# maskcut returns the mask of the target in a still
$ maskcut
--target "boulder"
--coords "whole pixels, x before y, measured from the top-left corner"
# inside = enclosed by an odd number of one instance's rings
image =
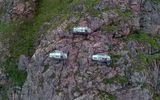
[[[89,26],[92,30],[93,31],[97,31],[104,23],[105,22],[101,19],[97,17],[93,17],[89,16],[88,15],[87,20],[89,24]]]
[[[16,4],[12,6],[14,7],[10,10],[11,15],[11,19],[16,20],[20,20],[18,19],[24,20],[33,18],[35,11],[35,6],[34,2],[30,0],[30,2],[28,1],[24,2],[20,2],[14,3]]]
[[[4,11],[4,16],[2,18],[3,21],[8,21],[6,22],[13,20],[23,21],[32,19],[33,18],[35,14],[35,11],[36,7],[35,9],[36,3],[35,5],[36,0],[5,0],[2,2],[2,6],[4,7],[2,7]]]
[[[107,11],[109,12],[103,12],[102,15],[104,21],[106,25],[110,25],[109,24],[114,22],[118,20],[118,16],[119,16],[116,12],[112,11]]]
[[[151,1],[147,0],[147,1],[143,3],[142,8],[141,14],[140,25],[144,31],[148,33],[153,33],[151,34],[156,33],[159,31],[160,27],[160,20],[159,18],[160,14],[159,9],[160,11],[160,4],[155,3]]]
[[[29,62],[29,58],[24,55],[21,55],[19,58],[18,65],[18,69],[21,70],[26,70],[27,66]]]
[[[143,72],[134,72],[132,76],[131,74],[131,82],[134,84],[138,84],[136,83],[140,84],[141,83],[142,84],[146,82],[147,78],[146,74]]]
[[[9,81],[9,79],[8,75],[7,75],[3,73],[1,74],[0,75],[0,85],[4,85],[8,83],[7,82]]]

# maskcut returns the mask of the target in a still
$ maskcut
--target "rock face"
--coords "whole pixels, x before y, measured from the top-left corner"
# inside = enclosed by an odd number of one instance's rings
[[[9,79],[9,78],[2,70],[1,68],[0,70],[0,85],[3,85],[7,83]]]
[[[147,1],[143,3],[143,8],[141,9],[143,13],[142,14],[141,21],[140,19],[141,23],[141,26],[144,31],[150,33],[159,33],[160,27],[160,21],[159,17],[160,15],[159,8],[160,10],[160,5],[155,2],[151,2],[148,0]]]
[[[3,0],[1,4],[4,10],[5,14],[2,19],[2,20],[7,21],[16,20],[25,21],[23,20],[28,20],[34,17],[35,13],[35,0]]]
[[[18,65],[18,69],[21,70],[26,70],[26,68],[29,62],[29,58],[24,55],[21,55],[19,58]]]
[[[31,62],[28,67],[28,72],[34,73],[32,74],[28,74],[28,75],[27,79],[30,80],[26,82],[22,91],[22,94],[24,91],[24,95],[22,95],[23,100],[28,100],[32,99],[37,100],[40,98],[43,100],[56,100],[64,98],[68,100],[76,98],[80,96],[84,93],[88,94],[89,95],[96,95],[98,91],[97,90],[98,84],[102,82],[103,78],[104,77],[110,75],[109,71],[113,71],[114,69],[106,67],[108,66],[104,64],[97,64],[91,60],[90,56],[95,53],[108,53],[107,48],[106,50],[107,43],[111,42],[110,41],[108,36],[99,31],[94,32],[90,35],[86,37],[84,36],[74,36],[61,28],[57,28],[57,29],[50,32],[49,33],[41,42],[35,53],[32,58]],[[69,53],[69,57],[68,60],[64,61],[58,61],[58,62],[48,57],[49,52],[50,52],[55,49],[57,49]],[[95,17],[90,19],[91,24],[89,24],[89,26],[93,26],[93,30],[97,30],[98,28],[102,26],[103,20],[101,20]],[[69,34],[64,37],[60,37],[64,34]],[[69,23],[70,21],[71,20],[66,21]],[[32,88],[34,85],[36,88]],[[26,93],[30,93],[27,96]],[[40,89],[37,91],[37,87],[38,88]],[[34,92],[38,92],[38,93],[39,94],[35,93]],[[27,88],[27,87],[31,87],[31,88]],[[95,22],[98,21],[98,23]],[[31,80],[34,79],[34,81]]]
[[[3,6],[4,0],[0,0],[0,8],[4,7]]]
[[[159,6],[150,0],[101,0],[93,9],[100,11],[100,16],[96,16],[87,15],[79,19],[72,16],[66,20],[54,29],[50,29],[45,36],[42,37],[39,44],[36,49],[36,50],[31,59],[29,59],[23,55],[20,56],[18,64],[18,68],[21,70],[26,70],[28,74],[26,81],[22,87],[22,89],[18,87],[11,90],[10,97],[19,100],[115,100],[152,100],[155,94],[160,94],[160,65],[159,58],[157,59],[155,55],[159,56],[159,48],[155,48],[152,44],[153,42],[156,43],[157,41],[151,41],[152,43],[148,42],[148,40],[144,42],[133,39],[134,40],[126,40],[129,36],[137,33],[132,33],[139,29],[143,30],[147,32],[151,35],[159,32],[159,21],[158,19],[160,16],[158,11],[160,10]],[[16,1],[12,6],[9,12],[11,12],[11,19],[27,19],[31,17],[34,12],[34,7],[30,1]],[[79,35],[74,35],[69,32],[70,25],[76,25],[83,26],[87,26],[91,28],[93,32],[87,36]],[[111,55],[112,60],[112,64],[108,65],[103,63],[95,62],[91,60],[91,55],[95,54],[98,53],[103,53]],[[56,49],[60,50],[69,54],[69,55],[67,60],[56,60],[49,57],[49,53]],[[81,5],[75,9],[76,11],[80,9],[87,9]],[[145,34],[141,39],[147,39]],[[106,6],[110,8],[110,10],[106,10]],[[147,57],[150,57],[154,59],[148,59]],[[133,15],[127,15],[131,13]],[[137,34],[141,36],[141,33]],[[156,40],[160,40],[156,38]]]
[[[118,98],[118,100],[151,100],[152,99],[151,96],[150,91],[146,89],[141,89],[138,87],[134,88],[133,88],[127,91],[124,90],[119,92],[119,93],[116,94]]]
[[[10,12],[11,14],[11,19],[16,19],[14,20],[21,19],[29,19],[33,18],[35,10],[35,6],[34,2],[30,0],[30,3],[29,1],[25,2],[19,2],[15,3],[14,7],[12,8]]]

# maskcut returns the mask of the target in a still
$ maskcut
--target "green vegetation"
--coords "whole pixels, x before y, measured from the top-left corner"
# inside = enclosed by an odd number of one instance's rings
[[[133,63],[133,71],[139,71],[137,72],[145,71],[147,67],[143,65],[139,64],[135,64],[135,66]]]
[[[153,98],[153,100],[160,100],[160,95],[154,95]]]
[[[85,8],[86,6],[87,12],[88,12],[93,16],[98,16],[100,13],[98,10],[94,9],[94,6],[101,0],[84,0]]]
[[[108,12],[112,12],[110,11],[117,13],[115,14],[119,14],[117,15],[122,18],[123,20],[127,20],[125,19],[132,17],[133,15],[131,11],[130,9],[129,11],[129,9],[124,12],[121,11],[120,8],[115,8],[111,9],[108,7],[106,7],[104,11]],[[117,22],[113,22],[109,25],[105,25],[100,29],[107,32],[117,32],[119,28],[119,21],[115,21]]]
[[[160,3],[160,0],[153,0],[154,2],[159,3]]]
[[[4,9],[1,5],[0,10],[0,18],[3,14],[4,16]]]
[[[0,84],[0,91],[2,98],[1,96],[2,100],[9,100],[9,97],[8,99],[6,92],[7,94],[7,91],[6,86]]]
[[[143,71],[147,70],[147,65],[148,67],[150,63],[151,64],[154,60],[160,60],[160,54],[152,55],[148,55],[141,52],[141,53],[138,54],[138,58],[136,58],[136,60],[131,64],[135,67],[133,67],[134,71]]]
[[[16,29],[17,25],[16,24],[10,23],[0,22],[0,32],[6,33],[10,33],[15,31],[17,28]],[[5,35],[4,34],[4,36],[5,36]],[[8,35],[7,34],[7,36],[8,36]],[[2,37],[1,38],[2,40]]]
[[[74,27],[77,26],[77,23],[69,23],[66,28],[65,30],[69,30]]]
[[[111,53],[110,55],[112,59],[112,62],[110,66],[112,67],[116,67],[116,65],[117,67],[116,62],[120,59],[121,55],[115,53]]]
[[[118,31],[118,25],[114,23],[110,25],[105,25],[100,29],[107,32],[114,32]]]
[[[148,67],[150,63],[151,64],[154,60],[158,60],[156,61],[160,60],[160,54],[152,55],[148,55],[141,52],[142,53],[139,53],[137,58],[132,62],[133,70],[135,71],[139,71],[139,72],[147,70],[148,69],[147,65]]]
[[[99,91],[98,97],[99,95],[100,100],[116,100],[116,97],[111,94],[108,93],[104,91]]]
[[[103,10],[107,12],[109,11],[113,11],[119,15],[120,16],[124,18],[128,18],[133,16],[133,14],[131,10],[129,9],[127,9],[127,10],[123,12],[124,11],[121,11],[119,7],[117,8],[109,9],[111,8],[107,7]]]
[[[160,48],[160,44],[159,46],[158,41],[159,37],[157,36],[148,36],[150,35],[144,32],[139,30],[136,31],[128,36],[127,38],[130,40],[135,40],[143,42],[145,42],[149,43],[152,47],[156,48]]]
[[[106,84],[110,84],[117,83],[124,84],[128,82],[128,78],[125,76],[121,76],[117,75],[109,79],[107,78],[106,78],[102,81]]]
[[[141,87],[142,89],[146,89],[150,91],[151,93],[155,93],[155,89],[152,85],[148,83],[144,83]]]
[[[14,83],[12,84],[17,85],[22,86],[22,85],[25,80],[27,75],[26,72],[18,70],[14,59],[10,58],[8,58],[3,64],[4,69],[5,67],[6,73],[8,73],[10,77]]]
[[[115,13],[116,11],[120,17],[121,16],[125,18],[132,17],[133,15],[131,11],[130,9],[129,11],[129,9],[124,12],[120,11],[120,9],[115,9]]]
[[[141,53],[139,54],[137,59],[139,60],[137,62],[136,60],[133,64],[135,72],[136,71],[143,71],[147,69],[147,66],[149,62],[148,61],[149,58],[147,57],[148,56],[142,53]]]
[[[140,42],[146,44],[144,43],[151,44],[149,45],[153,47],[152,48],[160,50],[158,49],[160,49],[160,45],[158,43],[158,39],[160,38],[157,34],[156,36],[152,35],[151,35],[140,30],[138,30],[134,32],[127,37],[127,40],[131,41],[131,40]],[[139,52],[137,56],[139,58],[136,58],[132,64],[133,64],[134,68],[134,70],[138,71],[142,71],[147,70],[147,66],[152,62],[157,59],[157,60],[160,59],[160,55],[158,53],[154,55],[145,54],[144,52],[140,51]]]

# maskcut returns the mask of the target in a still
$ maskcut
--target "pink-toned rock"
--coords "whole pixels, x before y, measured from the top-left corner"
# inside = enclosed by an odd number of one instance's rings
[[[84,20],[81,20],[79,24],[79,26],[86,27],[88,26],[88,22]]]
[[[133,0],[130,2],[130,6],[134,14],[135,15],[139,15],[141,9],[140,6],[141,6],[140,3],[142,1],[138,0]]]
[[[35,4],[33,3],[36,3],[32,1],[30,2],[26,1],[28,2],[16,2],[14,6],[13,4],[13,7],[10,12],[11,12],[11,19],[16,20],[27,20],[33,18],[35,13]]]
[[[18,3],[13,9],[13,11],[14,9],[17,14],[22,14],[24,12],[25,8],[25,4],[23,3]]]

